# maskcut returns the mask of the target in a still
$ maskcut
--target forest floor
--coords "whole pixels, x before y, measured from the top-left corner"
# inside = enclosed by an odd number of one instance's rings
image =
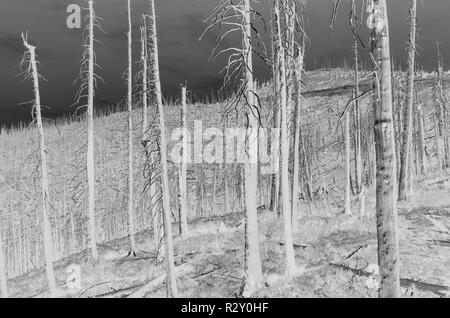
[[[353,203],[354,217],[343,216],[340,191],[332,192],[322,199],[318,198],[312,203],[302,203],[298,232],[294,236],[296,260],[298,271],[296,277],[287,279],[284,275],[284,255],[282,218],[267,210],[261,210],[259,214],[260,244],[265,286],[254,297],[377,297],[376,280],[370,275],[376,270],[377,258],[377,247],[375,213],[375,193],[373,189],[367,193],[365,216],[360,217],[357,197]],[[450,297],[450,215],[450,177],[430,174],[414,181],[414,196],[408,203],[399,205],[399,231],[402,296],[407,297]],[[136,237],[140,253],[135,257],[128,257],[128,240],[124,238],[100,246],[100,260],[95,262],[90,259],[88,251],[70,257],[55,264],[59,297],[165,297],[164,276],[164,266],[156,263],[156,249],[150,232],[143,232]],[[191,225],[189,238],[175,237],[175,259],[180,297],[238,297],[242,288],[244,259],[244,215],[240,213],[217,218],[200,220]],[[38,270],[8,282],[10,293],[12,297],[48,297],[44,270]],[[81,288],[69,288],[70,265],[80,266]]]

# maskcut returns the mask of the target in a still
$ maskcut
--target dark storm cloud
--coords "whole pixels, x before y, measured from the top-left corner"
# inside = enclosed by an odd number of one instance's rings
[[[24,53],[19,33],[29,30],[29,39],[36,43],[39,57],[44,66],[41,70],[48,81],[41,85],[43,102],[51,106],[54,112],[67,110],[73,102],[76,89],[72,84],[78,73],[82,49],[82,30],[71,30],[66,27],[67,5],[74,3],[86,7],[86,0],[0,0],[0,91],[0,121],[5,121],[4,112],[9,112],[8,118],[19,117],[17,104],[30,99],[31,90],[29,84],[19,82],[17,65]],[[204,21],[218,0],[157,0],[158,26],[162,83],[166,92],[178,93],[180,83],[187,81],[190,89],[201,96],[202,90],[209,92],[220,87],[222,83],[222,74],[217,73],[225,64],[225,55],[214,61],[210,61],[211,51],[215,45],[216,33],[209,33],[199,42],[199,38],[206,26]],[[96,71],[105,80],[105,84],[100,84],[96,94],[96,99],[114,102],[121,100],[126,94],[122,76],[127,64],[127,29],[126,0],[95,0],[96,14],[103,19],[101,24],[105,32],[96,31],[96,37],[101,43],[96,44],[97,63],[103,67]],[[337,63],[350,56],[352,37],[348,27],[348,1],[342,1],[333,35],[329,30],[329,21],[332,1],[328,0],[309,0],[307,9],[309,17],[307,29],[310,40],[306,57],[306,68],[322,67],[325,63]],[[419,1],[418,6],[419,44],[423,49],[419,50],[418,65],[430,69],[434,68],[435,52],[435,41],[441,41],[446,63],[449,59],[450,43],[448,39],[450,0],[428,0],[423,4]],[[405,60],[405,43],[408,38],[406,23],[408,8],[408,0],[389,1],[392,53],[397,62]],[[133,36],[133,55],[135,59],[139,56],[140,45],[139,41],[141,14],[148,11],[149,0],[132,0]],[[267,77],[267,66],[256,58],[255,72],[259,78]],[[272,3],[267,0],[258,5],[268,23],[268,13]],[[240,46],[240,37],[233,37],[224,42],[221,47]],[[368,41],[367,31],[361,35]],[[83,10],[83,22],[87,13]]]

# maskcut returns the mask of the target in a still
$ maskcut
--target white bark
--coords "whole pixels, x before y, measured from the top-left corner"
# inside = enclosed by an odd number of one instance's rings
[[[49,200],[49,187],[48,176],[47,153],[43,128],[39,83],[39,77],[37,67],[36,56],[35,52],[36,48],[28,43],[26,38],[22,34],[24,45],[28,51],[30,60],[30,64],[33,83],[34,95],[34,104],[39,141],[41,168],[42,195],[43,213],[43,227],[44,249],[46,268],[46,272],[49,290],[52,296],[56,294],[56,285],[53,264],[54,259],[53,250],[52,232],[49,214],[50,205]]]
[[[94,145],[94,62],[94,29],[95,15],[93,7],[93,0],[89,0],[89,33],[88,40],[89,44],[88,71],[88,96],[87,119],[87,133],[88,137],[87,154],[87,163],[88,195],[88,206],[89,228],[90,247],[91,247],[92,256],[94,260],[98,259],[96,223],[95,218],[95,168]]]
[[[161,169],[162,189],[162,196],[164,228],[164,233],[166,252],[165,256],[167,264],[167,291],[169,297],[178,297],[178,292],[175,273],[175,269],[173,247],[172,227],[170,205],[168,172],[167,151],[166,126],[165,127],[164,111],[160,78],[159,63],[158,48],[156,28],[155,0],[150,0],[151,10],[151,15],[150,19],[152,24],[152,42],[154,54],[153,58],[154,60],[153,70],[156,98],[159,116],[160,132]]]
[[[255,99],[253,69],[252,42],[251,44],[252,32],[251,11],[250,0],[243,0],[242,5],[243,13],[243,51],[245,70],[245,76],[244,80],[246,85],[246,101],[248,104],[246,108],[248,119],[248,123],[246,141],[247,154],[244,166],[245,174],[245,196],[247,223],[246,243],[247,249],[247,256],[245,272],[247,280],[247,290],[252,292],[262,287],[263,278],[260,254],[257,212],[258,171],[258,120],[254,115],[255,112],[249,108],[258,108]]]
[[[279,58],[280,84],[281,116],[281,179],[282,205],[284,225],[286,261],[286,275],[291,277],[295,272],[295,258],[294,253],[291,222],[292,222],[291,207],[289,191],[289,147],[288,124],[288,116],[286,72],[285,51],[281,42],[279,42],[278,46]],[[275,15],[280,18],[278,0],[275,6]],[[278,38],[281,39],[280,33]],[[280,28],[278,28],[278,32],[280,32]]]
[[[351,216],[352,215],[351,206],[351,201],[350,178],[350,114],[348,109],[345,110],[344,131],[345,157],[344,161],[345,166],[344,177],[344,214]]]
[[[408,180],[411,169],[410,170],[412,159],[412,142],[413,120],[414,85],[415,65],[415,54],[416,32],[416,8],[417,10],[416,0],[411,0],[410,17],[410,31],[409,38],[410,36],[408,51],[408,71],[406,104],[404,133],[402,153],[399,184],[399,200],[407,200],[409,195],[408,186]]]
[[[187,207],[187,167],[188,159],[190,154],[187,150],[191,148],[188,146],[188,139],[187,132],[188,128],[187,119],[187,99],[186,86],[182,86],[182,117],[183,137],[183,146],[182,161],[180,165],[179,182],[179,207],[180,211],[179,215],[180,221],[180,231],[185,238],[188,234]]]
[[[376,206],[378,249],[378,260],[380,271],[380,287],[379,294],[381,298],[399,297],[400,289],[397,214],[397,177],[395,155],[395,139],[393,126],[392,105],[392,92],[389,30],[386,0],[374,0],[374,16],[381,23],[376,23],[372,31],[372,52],[378,64],[377,73],[375,84],[376,91],[374,95],[374,119],[375,127],[374,132],[376,150],[377,168]],[[380,99],[377,98],[379,92]]]
[[[132,33],[131,10],[131,0],[128,0],[127,4],[128,26],[128,57],[127,84],[128,88],[127,95],[128,123],[128,203],[128,234],[130,241],[130,255],[136,255],[136,247],[134,231],[135,229],[134,222],[133,199],[134,192],[133,167],[133,129],[132,106],[133,102],[132,97]]]

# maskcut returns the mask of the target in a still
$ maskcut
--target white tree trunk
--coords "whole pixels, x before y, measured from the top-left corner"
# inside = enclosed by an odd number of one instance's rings
[[[350,178],[350,114],[349,109],[345,110],[344,133],[345,155],[345,160],[344,183],[344,214],[350,216],[352,215],[351,206],[351,201]]]
[[[416,0],[411,0],[410,17],[410,28],[408,54],[408,71],[406,104],[405,117],[405,122],[403,143],[399,184],[399,200],[407,200],[409,195],[408,186],[408,181],[412,159],[412,142],[413,120],[414,87],[415,61],[416,26]]]
[[[378,250],[378,260],[380,271],[380,285],[379,296],[383,298],[388,297],[399,297],[400,288],[399,271],[398,236],[397,215],[397,177],[395,155],[395,139],[393,126],[391,68],[389,40],[389,30],[386,0],[374,0],[374,19],[379,21],[372,28],[372,53],[378,62],[377,77],[375,81],[376,91],[374,95],[374,111],[376,156],[377,160],[376,203]],[[376,99],[379,91],[380,100]]]
[[[160,134],[161,167],[162,191],[163,218],[164,228],[164,234],[166,251],[165,255],[167,264],[167,291],[169,297],[177,297],[178,293],[175,270],[173,247],[172,227],[170,205],[168,172],[167,151],[166,126],[165,127],[164,111],[160,78],[158,48],[156,28],[155,0],[150,0],[151,10],[151,15],[150,19],[152,24],[152,42],[154,54],[153,73],[157,105],[159,114]]]
[[[128,26],[128,57],[127,86],[128,88],[127,95],[128,123],[128,203],[128,234],[130,241],[130,256],[136,256],[136,247],[134,231],[135,229],[134,222],[133,199],[134,194],[133,165],[133,128],[132,107],[133,103],[132,96],[132,48],[132,33],[131,10],[131,0],[128,0],[127,4]]]
[[[143,106],[142,113],[142,130],[143,139],[145,142],[147,138],[148,122],[148,61],[147,38],[147,33],[146,18],[143,14],[143,26],[141,30],[141,49],[142,73],[142,102]]]
[[[88,96],[87,119],[87,135],[88,139],[87,152],[87,163],[88,197],[89,236],[90,244],[93,260],[98,259],[97,241],[97,237],[95,215],[95,168],[94,145],[94,62],[95,57],[94,54],[94,29],[95,15],[93,7],[93,0],[89,0],[89,35],[88,40],[89,44],[88,71]]]
[[[188,128],[187,119],[187,97],[186,86],[182,86],[182,114],[183,140],[183,146],[182,161],[180,165],[179,182],[179,207],[180,211],[179,215],[180,221],[180,231],[185,238],[188,234],[187,207],[187,167],[188,159],[190,154],[187,150],[191,148],[188,145],[188,136],[187,132]]]
[[[294,162],[292,192],[292,230],[295,234],[298,229],[299,207],[298,203],[300,191],[299,171],[300,169],[300,145],[301,123],[301,109],[302,103],[301,86],[301,82],[303,67],[304,48],[298,46],[298,54],[295,73],[296,77],[295,79],[296,95],[295,123],[294,144]]]
[[[53,264],[54,259],[53,248],[53,244],[51,232],[52,232],[49,214],[50,205],[49,200],[49,188],[48,175],[47,156],[41,111],[41,105],[39,85],[39,78],[36,59],[35,47],[29,44],[22,34],[24,45],[29,53],[32,76],[34,92],[34,104],[39,140],[39,147],[40,151],[42,191],[43,215],[43,227],[44,249],[46,268],[46,272],[50,294],[53,296],[56,294],[56,285]]]
[[[418,131],[419,138],[418,142],[419,162],[419,166],[420,172],[421,174],[425,174],[427,173],[425,161],[425,128],[423,114],[422,109],[422,105],[418,104],[417,109],[417,119],[418,127],[419,133]]]
[[[292,233],[292,223],[291,207],[289,191],[289,148],[288,125],[287,89],[286,76],[285,49],[280,41],[278,44],[280,80],[281,122],[281,179],[282,205],[284,225],[286,261],[286,275],[291,276],[296,272]],[[279,27],[279,4],[277,0],[275,7],[275,14],[277,18]],[[278,38],[281,39],[280,33]],[[278,28],[278,32],[280,32],[280,28]]]
[[[246,239],[247,255],[245,270],[247,291],[251,294],[256,290],[262,287],[263,282],[261,261],[260,255],[257,210],[258,170],[258,131],[259,125],[258,120],[254,115],[255,111],[250,108],[258,109],[255,101],[254,90],[252,45],[251,41],[252,35],[252,29],[250,0],[243,0],[243,52],[245,68],[245,78],[246,92],[245,90],[247,106],[246,110],[248,122],[246,141],[246,148],[247,154],[244,166],[245,174],[245,203],[247,223]]]

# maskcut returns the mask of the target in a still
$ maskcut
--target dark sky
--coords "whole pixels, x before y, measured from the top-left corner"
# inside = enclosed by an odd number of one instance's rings
[[[67,111],[74,100],[76,88],[72,84],[78,73],[81,54],[81,30],[71,30],[66,27],[66,7],[71,3],[85,5],[85,0],[0,0],[0,124],[20,119],[30,112],[30,105],[18,105],[30,100],[32,96],[30,84],[21,82],[18,65],[23,54],[20,33],[28,29],[30,38],[37,44],[39,59],[43,64],[40,70],[48,81],[41,84],[42,102],[54,112]],[[217,1],[213,0],[156,0],[160,46],[160,60],[163,86],[167,94],[175,94],[178,84],[187,80],[190,89],[199,95],[202,91],[209,92],[221,84],[221,76],[218,72],[222,65],[222,60],[215,63],[207,62],[214,42],[212,35],[199,43],[198,39],[205,27],[203,21]],[[106,82],[100,85],[95,98],[99,101],[117,102],[125,96],[125,86],[122,76],[126,66],[126,0],[97,0],[95,5],[98,16],[104,19],[102,24],[106,34],[97,32],[97,38],[103,42],[96,47],[98,63],[104,68],[97,72]],[[348,28],[348,12],[349,0],[343,0],[334,34],[330,34],[328,25],[333,0],[308,0],[308,31],[310,42],[307,53],[306,65],[308,69],[322,66],[329,60],[340,62],[351,53],[350,47],[352,38]],[[418,64],[427,69],[433,68],[434,60],[434,42],[440,40],[445,59],[450,59],[450,0],[419,0],[418,11],[420,54]],[[404,59],[407,36],[406,24],[409,4],[409,0],[389,0],[392,53],[397,61]],[[135,42],[135,54],[138,54],[138,36],[137,32],[141,14],[147,9],[148,0],[132,0]],[[269,0],[262,0],[261,10],[267,14],[271,5]],[[266,68],[258,62],[257,73],[260,77],[266,75]]]

